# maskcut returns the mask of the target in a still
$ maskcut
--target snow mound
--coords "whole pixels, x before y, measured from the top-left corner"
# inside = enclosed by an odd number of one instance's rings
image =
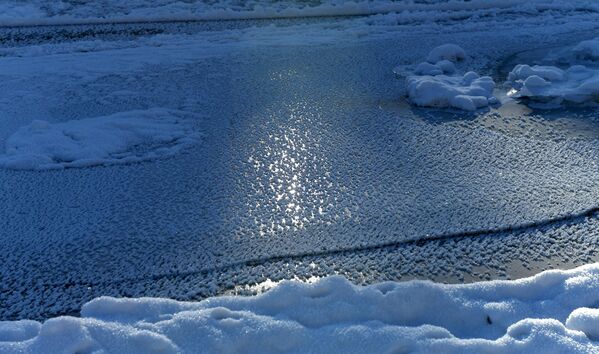
[[[428,55],[426,60],[430,63],[436,63],[443,60],[446,60],[454,62],[466,59],[466,54],[464,50],[460,46],[453,44],[444,44],[433,49]]]
[[[120,299],[108,297],[100,297],[84,305],[79,318],[67,317],[53,318],[36,327],[27,321],[28,332],[36,332],[25,336],[5,335],[23,330],[23,322],[3,322],[0,326],[0,352],[22,352],[34,353],[61,352],[194,353],[283,352],[300,353],[307,352],[411,352],[478,353],[483,352],[506,353],[520,352],[533,353],[557,352],[580,353],[598,352],[599,344],[596,340],[599,326],[599,309],[588,308],[599,303],[599,263],[567,271],[547,271],[530,278],[513,281],[494,281],[464,285],[444,285],[426,281],[386,282],[363,287],[354,285],[338,275],[308,283],[285,281],[263,294],[251,297],[217,297],[194,303],[155,298]]]
[[[579,65],[575,65],[565,70],[552,66],[532,66],[521,64],[515,67],[509,74],[507,84],[511,89],[508,95],[517,98],[527,98],[536,101],[558,105],[565,101],[578,104],[589,102],[597,102],[599,97],[599,69],[594,69]]]
[[[576,45],[572,50],[578,60],[587,60],[594,61],[599,60],[599,37],[589,40],[583,41]]]
[[[427,61],[418,64],[413,71],[413,75],[408,75],[406,80],[409,99],[416,105],[427,107],[445,108],[450,107],[468,111],[474,111],[480,108],[485,107],[496,102],[493,93],[495,82],[488,76],[480,77],[477,73],[470,71],[463,75],[458,74],[454,63],[464,59],[466,55],[462,48],[454,44],[446,44],[435,48],[428,54]],[[396,68],[395,73],[402,73],[402,68]]]
[[[461,76],[433,75],[412,76],[408,77],[407,82],[409,99],[418,106],[445,108],[443,107],[451,107],[469,111],[473,111],[480,108],[488,106],[493,100],[492,95],[495,84],[490,77],[479,77],[475,72],[469,72]]]
[[[6,142],[6,153],[0,156],[0,166],[11,169],[33,170],[60,169],[70,167],[83,167],[136,162],[171,156],[198,141],[199,135],[193,131],[188,114],[183,112],[159,108],[149,110],[124,112],[106,116],[56,123],[38,120],[18,129]]]
[[[599,341],[599,309],[585,308],[580,308],[573,311],[567,319],[566,322],[566,326],[571,329],[580,331],[586,334],[588,338],[594,341]]]

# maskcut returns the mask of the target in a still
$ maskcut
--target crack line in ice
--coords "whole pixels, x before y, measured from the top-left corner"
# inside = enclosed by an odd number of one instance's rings
[[[41,285],[47,287],[63,287],[82,286],[91,287],[112,285],[150,280],[158,280],[171,277],[184,277],[229,270],[238,267],[250,266],[250,267],[283,260],[298,260],[309,257],[329,256],[375,250],[413,244],[419,245],[433,241],[442,241],[459,238],[468,238],[512,232],[521,232],[546,227],[553,227],[557,224],[565,223],[572,225],[580,223],[583,219],[591,217],[595,218],[599,217],[599,206],[595,206],[579,213],[566,215],[555,218],[489,229],[434,235],[370,245],[334,249],[264,257],[235,262],[209,268],[179,272],[151,275],[145,277],[129,278],[95,283],[89,282],[50,283]]]

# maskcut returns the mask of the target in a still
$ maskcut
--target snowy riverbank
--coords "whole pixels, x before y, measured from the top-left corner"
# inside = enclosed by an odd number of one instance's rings
[[[81,318],[69,317],[52,318],[41,324],[34,321],[0,322],[0,353],[59,353],[107,352],[114,353],[276,353],[280,352],[299,353],[433,352],[454,353],[590,353],[599,351],[599,263],[567,271],[547,271],[533,277],[514,281],[493,281],[462,285],[446,285],[422,281],[381,283],[363,287],[353,285],[341,277],[330,277],[310,283],[284,281],[262,295],[250,297],[217,297],[194,303],[155,298],[121,299],[106,297],[97,298],[83,306]]]

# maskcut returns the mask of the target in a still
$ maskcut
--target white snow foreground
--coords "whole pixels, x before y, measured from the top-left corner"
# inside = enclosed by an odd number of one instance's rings
[[[55,123],[38,120],[18,129],[6,142],[6,153],[0,156],[0,166],[11,169],[32,170],[60,169],[70,167],[82,167],[136,162],[171,156],[198,141],[200,135],[193,131],[187,113],[159,108],[154,108],[149,110],[124,112],[106,116]]]
[[[578,104],[587,103],[599,103],[599,37],[591,40],[582,41],[556,60],[561,63],[572,64],[567,68],[563,70],[555,66],[549,66],[518,64],[509,74],[506,84],[511,89],[508,95],[517,98],[527,98],[539,102],[557,106],[565,102]]]
[[[493,94],[495,82],[488,76],[480,77],[477,73],[470,71],[463,75],[456,73],[455,63],[466,59],[466,54],[462,48],[454,44],[445,44],[433,49],[427,57],[427,61],[419,64],[414,71],[414,75],[407,76],[407,86],[409,99],[418,106],[443,108],[451,107],[468,111],[473,111],[497,102]]]
[[[587,353],[599,351],[599,310],[595,308],[599,303],[599,263],[567,271],[547,271],[530,278],[513,281],[493,281],[462,285],[446,285],[424,281],[386,282],[368,286],[356,286],[339,276],[322,279],[311,284],[285,280],[265,294],[251,297],[217,297],[198,302],[178,302],[173,300],[153,298],[123,299],[100,297],[84,305],[80,317],[55,317],[41,324],[35,321],[0,322],[0,353],[26,352],[31,353],[244,353],[308,352],[329,353],[373,352],[514,353]]]

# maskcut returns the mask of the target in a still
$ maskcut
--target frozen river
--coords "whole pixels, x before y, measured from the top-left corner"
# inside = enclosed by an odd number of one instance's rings
[[[467,65],[484,74],[496,75],[503,62],[519,51],[559,45],[597,36],[595,13],[563,12],[570,24],[555,24],[549,37],[542,17],[526,25],[526,35],[516,36],[510,29],[523,20],[516,15],[498,22],[480,19],[469,26],[422,22],[385,30],[388,18],[300,20],[212,23],[159,23],[0,29],[4,45],[0,54],[0,145],[18,129],[39,118],[53,123],[156,108],[186,112],[191,129],[201,135],[198,143],[170,157],[137,163],[37,171],[0,169],[0,319],[41,318],[76,311],[82,303],[100,295],[153,296],[193,299],[233,291],[264,280],[342,274],[357,282],[422,278],[454,282],[525,276],[552,267],[574,267],[597,259],[599,172],[598,120],[594,109],[547,111],[531,110],[515,103],[473,114],[413,108],[405,100],[405,82],[391,71],[396,65],[419,62],[432,47],[448,42],[459,43],[469,54]]]

